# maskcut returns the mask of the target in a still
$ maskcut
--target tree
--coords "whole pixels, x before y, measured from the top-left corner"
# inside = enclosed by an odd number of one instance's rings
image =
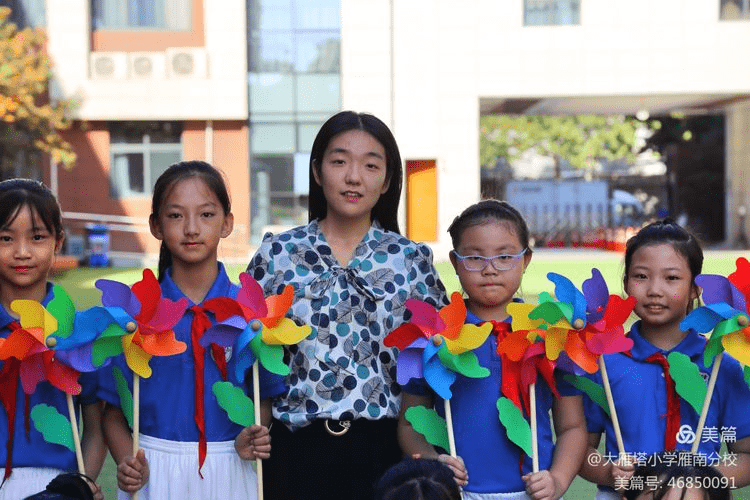
[[[593,168],[599,160],[605,159],[609,160],[624,159],[632,162],[639,149],[636,143],[636,129],[645,124],[637,119],[617,115],[613,116],[595,115],[563,116],[490,115],[481,117],[480,126],[480,160],[483,167],[491,168],[495,166],[499,158],[515,159],[528,150],[536,150],[538,153],[555,158],[557,176],[559,177],[561,159],[565,159],[575,168]]]
[[[50,103],[48,90],[51,76],[51,62],[45,50],[46,38],[40,28],[19,30],[9,19],[11,11],[6,7],[0,7],[0,170],[3,174],[16,172],[15,166],[20,164],[25,167],[41,162],[41,152],[50,155],[53,161],[70,169],[77,158],[70,145],[60,134],[72,125],[67,115],[72,106],[70,101],[62,100]]]

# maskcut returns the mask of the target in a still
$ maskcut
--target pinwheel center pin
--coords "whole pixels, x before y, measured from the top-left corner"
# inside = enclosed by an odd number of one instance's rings
[[[49,336],[45,341],[45,343],[48,348],[54,348],[57,344],[57,340],[55,337]]]
[[[574,321],[572,326],[577,330],[581,330],[585,326],[585,322],[581,319],[579,318]]]
[[[125,325],[126,329],[129,333],[134,333],[137,329],[137,327],[136,323],[131,321],[132,322],[129,322]]]
[[[252,330],[256,332],[260,330],[261,330],[262,324],[259,320],[255,319],[250,322],[250,326]]]
[[[436,335],[432,337],[432,343],[436,346],[440,346],[443,342],[443,340],[442,336],[438,335]]]
[[[744,315],[740,315],[737,319],[737,323],[744,328],[745,327],[747,327],[749,323],[749,321],[748,317]]]

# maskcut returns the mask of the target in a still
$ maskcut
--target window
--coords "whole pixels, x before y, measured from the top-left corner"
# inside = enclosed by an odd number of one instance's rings
[[[183,0],[92,0],[92,18],[94,30],[137,30],[141,29],[177,31],[187,31],[191,30],[192,2]]]
[[[181,127],[180,122],[111,122],[110,127],[110,165],[111,195],[116,198],[140,196],[150,196],[156,179],[172,164],[182,160]]]
[[[45,0],[4,0],[1,4],[11,8],[10,22],[15,23],[19,29],[30,27],[45,26]]]
[[[750,0],[720,0],[720,20],[735,20],[750,19]]]
[[[576,25],[580,24],[580,0],[524,0],[524,26],[551,25]]]

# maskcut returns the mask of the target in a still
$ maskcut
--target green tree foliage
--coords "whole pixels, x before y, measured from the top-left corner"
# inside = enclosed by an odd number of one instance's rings
[[[19,161],[26,165],[39,161],[41,153],[49,154],[55,163],[60,163],[69,168],[75,163],[76,156],[71,147],[59,133],[70,127],[71,121],[66,115],[73,105],[68,101],[49,102],[48,88],[51,76],[50,72],[51,62],[45,50],[46,38],[42,30],[28,28],[20,30],[8,20],[11,12],[8,7],[0,7],[0,166],[3,171],[13,171],[12,165]]]
[[[636,129],[644,124],[640,120],[619,115],[609,116],[599,115],[557,116],[496,115],[490,115],[481,117],[480,126],[480,160],[483,167],[493,168],[499,158],[515,159],[528,150],[535,150],[540,154],[553,157],[559,163],[559,159],[565,159],[575,168],[593,168],[599,160],[605,159],[612,160],[619,159],[634,160],[634,155],[638,153],[636,142]]]

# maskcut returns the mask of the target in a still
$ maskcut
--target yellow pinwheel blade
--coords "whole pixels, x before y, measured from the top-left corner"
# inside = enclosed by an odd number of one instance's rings
[[[149,378],[152,373],[149,363],[152,356],[144,351],[141,347],[132,342],[135,334],[124,335],[122,340],[123,346],[123,353],[126,359],[127,364],[131,369],[131,370],[142,378]]]
[[[453,354],[460,354],[474,349],[483,344],[492,330],[492,323],[485,323],[481,325],[464,324],[461,329],[458,337],[454,340],[444,337],[448,350]]]
[[[276,326],[272,328],[264,327],[261,334],[263,342],[270,345],[287,345],[296,344],[311,334],[311,327],[307,325],[299,326],[292,320],[288,318],[283,318],[278,322]]]
[[[529,318],[529,314],[536,306],[532,304],[512,302],[506,306],[506,311],[512,318],[512,328],[514,331],[523,330],[533,330],[537,328],[545,322],[541,319],[534,320]]]
[[[11,304],[11,309],[19,315],[19,321],[22,328],[39,327],[44,327],[45,337],[57,330],[58,325],[57,321],[44,307],[41,303],[31,300],[14,300]]]
[[[558,358],[560,353],[564,350],[566,344],[569,328],[563,328],[551,327],[546,331],[545,338],[545,346],[546,356],[548,359],[555,360]]]
[[[742,328],[731,333],[727,334],[722,337],[722,344],[727,352],[741,363],[746,366],[750,365],[750,346]]]

